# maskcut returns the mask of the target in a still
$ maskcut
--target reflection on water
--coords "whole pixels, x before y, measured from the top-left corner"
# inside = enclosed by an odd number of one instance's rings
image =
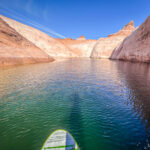
[[[70,59],[65,61],[45,64],[40,64],[10,68],[6,69],[0,69],[0,149],[8,150],[12,149],[17,150],[40,150],[41,147],[48,135],[55,130],[61,128],[68,130],[74,137],[82,150],[98,150],[103,149],[107,150],[134,149],[150,149],[150,68],[150,64],[131,63],[127,62],[104,60],[80,59]]]
[[[139,119],[141,119],[143,124],[145,124],[145,126],[147,133],[147,138],[145,142],[146,143],[140,143],[139,141],[138,146],[141,148],[139,149],[143,149],[143,147],[146,149],[150,149],[149,141],[150,141],[150,102],[150,64],[125,62],[119,62],[118,65],[118,69],[124,74],[126,83],[130,91],[129,94],[128,101],[133,107],[135,111],[139,117]],[[147,146],[142,146],[145,144]]]
[[[124,74],[126,82],[127,85],[129,90],[130,90],[129,101],[133,106],[135,111],[136,111],[143,121],[144,124],[145,122],[147,131],[150,126],[150,66],[149,64],[137,63],[124,62],[120,62],[119,64],[118,62],[118,69]]]

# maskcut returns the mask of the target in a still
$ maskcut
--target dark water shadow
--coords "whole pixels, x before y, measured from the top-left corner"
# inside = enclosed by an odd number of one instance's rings
[[[84,145],[84,136],[83,131],[82,120],[81,111],[80,102],[81,104],[81,99],[78,92],[76,91],[74,91],[70,97],[70,102],[71,100],[72,104],[70,115],[68,119],[68,125],[69,125],[68,127],[70,132],[77,142],[80,148],[81,149],[82,149],[82,145]]]
[[[125,62],[121,62],[117,64],[119,69],[122,73],[124,75],[127,86],[130,90],[129,99],[133,106],[135,111],[137,112],[142,119],[144,124],[145,122],[147,131],[150,126],[150,66],[149,64],[133,63]]]

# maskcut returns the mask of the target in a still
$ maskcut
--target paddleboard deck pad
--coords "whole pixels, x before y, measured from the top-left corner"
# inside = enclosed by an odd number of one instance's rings
[[[57,130],[51,134],[46,141],[43,146],[41,150],[79,150],[79,148],[76,142],[72,136],[71,135],[71,134],[64,130]]]

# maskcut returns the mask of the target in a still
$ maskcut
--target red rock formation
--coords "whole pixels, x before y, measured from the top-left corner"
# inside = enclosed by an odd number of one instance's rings
[[[50,56],[55,57],[55,58],[58,57],[76,57],[76,55],[69,50],[65,45],[57,40],[42,32],[36,29],[26,25],[20,23],[14,20],[8,18],[1,15],[0,16],[5,22],[6,22],[20,34],[42,50]]]
[[[135,28],[134,27],[134,22],[132,21],[128,23],[128,24],[124,26],[122,30],[121,30],[116,33],[112,34],[105,38],[100,38],[95,45],[91,54],[91,57],[94,58],[110,58],[111,55],[114,49],[120,45],[124,38],[133,32]]]
[[[64,45],[70,49],[70,51],[71,51],[78,56],[75,57],[90,57],[92,50],[96,42],[96,40],[86,40],[84,36],[81,36],[77,39],[70,39],[72,38],[64,39],[60,39],[58,40],[64,44]]]
[[[135,22],[131,21],[126,25],[124,26],[122,30],[121,30],[116,33],[109,35],[108,36],[108,37],[121,36],[129,36],[127,35],[131,34],[131,32],[135,30],[134,23]]]
[[[150,15],[143,24],[134,31],[131,35],[126,38],[118,48],[116,48],[112,54],[111,59],[117,59],[124,60],[135,61],[146,62],[150,62]]]
[[[8,66],[13,65],[26,64],[42,62],[49,62],[54,60],[53,58],[49,56],[44,52],[17,32],[16,30],[12,28],[0,17],[0,66]]]
[[[77,38],[77,40],[85,40],[87,39],[83,36],[79,36],[81,37]]]

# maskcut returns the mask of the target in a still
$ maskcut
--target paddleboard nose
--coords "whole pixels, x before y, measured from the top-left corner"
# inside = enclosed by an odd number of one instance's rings
[[[64,130],[57,130],[55,131],[51,134],[50,135],[45,142],[41,150],[79,150],[79,147],[77,143],[70,133]]]

